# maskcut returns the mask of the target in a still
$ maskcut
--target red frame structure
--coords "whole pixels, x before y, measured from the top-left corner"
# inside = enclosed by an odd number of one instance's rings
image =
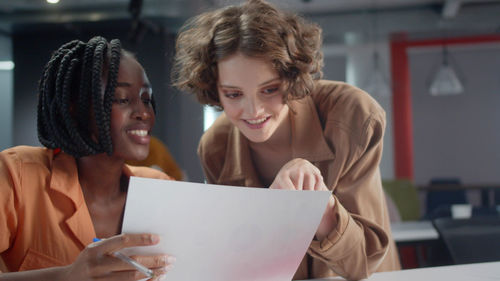
[[[447,45],[466,45],[497,42],[500,42],[500,34],[452,38],[443,38],[420,40],[409,40],[405,34],[398,34],[392,37],[390,44],[392,84],[393,93],[392,98],[393,113],[392,117],[393,121],[395,178],[400,179],[414,179],[414,167],[413,132],[412,109],[409,64],[407,53],[407,49],[413,47],[427,47]]]

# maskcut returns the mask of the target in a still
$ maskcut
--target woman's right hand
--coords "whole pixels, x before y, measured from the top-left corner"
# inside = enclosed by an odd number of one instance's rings
[[[159,241],[159,236],[154,234],[146,234],[122,234],[98,241],[87,246],[79,255],[74,263],[65,267],[62,280],[79,280],[83,281],[90,280],[122,281],[146,279],[146,276],[127,263],[113,256],[113,253],[122,249],[130,247],[156,245]],[[161,254],[159,255],[137,256],[132,256],[133,259],[154,271],[154,277],[147,280],[160,280],[171,268],[175,258],[168,255]]]

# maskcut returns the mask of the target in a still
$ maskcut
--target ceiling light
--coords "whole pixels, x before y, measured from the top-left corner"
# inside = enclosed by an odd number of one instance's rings
[[[456,73],[449,63],[449,55],[447,49],[445,45],[443,45],[442,63],[441,64],[433,79],[429,90],[431,95],[435,96],[450,95],[454,95],[463,93],[464,89],[463,85]]]
[[[14,69],[14,63],[11,61],[0,61],[0,70],[10,70]]]
[[[59,0],[46,0],[47,3],[51,4],[55,4],[59,3]]]

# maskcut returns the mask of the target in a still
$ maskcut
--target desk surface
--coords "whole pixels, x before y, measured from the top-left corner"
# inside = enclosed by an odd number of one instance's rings
[[[477,189],[481,190],[488,189],[500,189],[500,184],[496,183],[484,183],[482,184],[441,184],[425,185],[419,186],[418,185],[417,190],[428,191],[450,190],[466,190]]]
[[[435,240],[439,238],[439,234],[438,233],[430,221],[404,221],[402,222],[397,222],[391,223],[391,229],[393,237],[396,242],[415,242],[429,240]]]
[[[366,280],[371,281],[441,281],[487,281],[500,280],[500,261],[497,262],[481,263],[449,266],[433,267],[386,272],[375,273]],[[345,281],[345,279],[338,277],[331,277],[333,278],[315,279],[311,279],[309,280],[326,281]]]

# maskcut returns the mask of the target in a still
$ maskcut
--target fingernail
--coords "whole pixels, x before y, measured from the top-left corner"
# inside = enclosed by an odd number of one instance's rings
[[[170,264],[175,262],[176,261],[176,257],[170,256],[167,258],[167,262]]]
[[[152,234],[150,237],[151,242],[154,243],[158,243],[160,239],[158,235]]]

